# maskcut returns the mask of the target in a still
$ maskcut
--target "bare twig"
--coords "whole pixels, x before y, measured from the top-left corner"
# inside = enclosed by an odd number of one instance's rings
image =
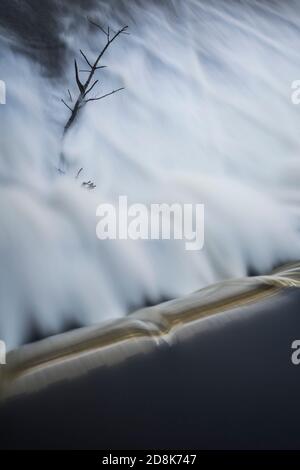
[[[120,91],[124,89],[124,87],[121,87],[121,88],[114,90],[99,97],[91,98],[90,98],[86,100],[85,99],[85,103],[92,101],[97,101],[102,99],[115,93]]]
[[[88,19],[88,20],[90,23],[98,28],[107,36],[107,33],[102,26],[95,22],[89,18]]]
[[[96,185],[92,182],[90,180],[87,182],[83,182],[81,186],[87,189],[92,190],[96,188]]]
[[[83,167],[81,167],[78,171],[76,175],[75,179],[79,179],[78,178],[80,174],[83,170]]]
[[[62,103],[72,112],[73,112],[72,108],[62,99],[61,98]]]
[[[92,66],[90,62],[89,61],[86,56],[80,48],[80,51],[81,55],[82,55],[89,66],[91,69],[92,67]]]
[[[99,81],[100,80],[96,80],[93,84],[94,85],[90,85],[92,86],[85,92],[85,96],[87,96],[87,94],[91,92],[94,87]]]
[[[71,112],[71,114],[64,128],[64,134],[66,133],[75,120],[80,110],[87,102],[97,101],[114,94],[124,89],[124,86],[98,97],[87,98],[88,95],[100,81],[96,80],[92,83],[92,81],[97,70],[107,67],[104,65],[98,65],[109,46],[122,34],[128,34],[126,25],[116,32],[113,31],[113,35],[111,36],[111,30],[108,26],[107,31],[99,24],[88,18],[88,20],[92,25],[96,27],[105,35],[107,40],[104,46],[93,63],[89,60],[84,52],[80,48],[80,52],[87,65],[91,68],[88,70],[81,70],[79,71],[76,59],[74,59],[75,78],[79,93],[77,98],[73,107],[69,106],[63,99],[62,101]],[[80,72],[88,73],[87,79],[83,82],[81,81]],[[73,102],[72,96],[69,90],[68,91],[70,99]]]
[[[79,72],[84,72],[89,73],[91,72],[90,68],[89,70],[84,69],[80,69]],[[96,67],[96,70],[105,68],[108,66],[102,65],[104,66],[100,66]]]
[[[75,71],[76,82],[79,89],[80,93],[83,93],[84,91],[84,86],[81,82],[79,76],[78,68],[76,59],[74,59]]]

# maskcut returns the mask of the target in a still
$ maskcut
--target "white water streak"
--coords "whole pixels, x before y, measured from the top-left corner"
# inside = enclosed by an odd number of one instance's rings
[[[162,297],[179,296],[221,279],[246,275],[249,267],[265,274],[277,263],[299,258],[299,189],[300,107],[290,104],[291,82],[300,78],[299,27],[300,10],[298,2],[232,2],[172,1],[173,7],[163,8],[160,4],[128,2],[127,16],[101,1],[102,22],[106,20],[115,28],[128,22],[132,34],[115,44],[102,63],[112,66],[99,74],[103,92],[125,85],[126,91],[87,107],[65,143],[70,176],[84,166],[83,179],[92,179],[98,186],[93,193],[83,191],[73,177],[59,177],[53,168],[58,162],[60,133],[69,111],[61,106],[60,100],[69,86],[75,94],[72,60],[81,47],[91,57],[95,57],[103,37],[96,31],[92,35],[85,21],[74,31],[72,18],[62,18],[61,35],[71,50],[64,90],[62,83],[45,78],[40,67],[3,44],[0,62],[1,78],[7,83],[7,104],[0,107],[1,124],[0,145],[0,193],[1,221],[0,244],[0,336],[11,348],[22,343],[32,318],[44,334],[59,332],[70,319],[89,324],[125,314],[129,306],[141,304],[145,298],[157,301]],[[125,193],[132,202],[183,202],[204,203],[206,212],[205,247],[201,252],[187,252],[180,241],[100,242],[96,237],[96,205],[113,200]]]

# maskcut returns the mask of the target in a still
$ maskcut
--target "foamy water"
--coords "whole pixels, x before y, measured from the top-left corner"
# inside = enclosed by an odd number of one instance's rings
[[[59,100],[68,99],[67,88],[76,96],[73,66],[74,57],[84,66],[79,53],[81,47],[92,61],[106,39],[91,27],[79,9],[59,16],[59,41],[66,45],[67,51],[63,64],[50,76],[43,64],[31,59],[25,46],[20,53],[15,50],[21,39],[1,29],[0,79],[7,83],[7,105],[0,105],[0,196],[1,218],[0,247],[0,336],[11,348],[25,341],[33,324],[44,335],[60,332],[71,322],[86,325],[124,315],[136,306],[186,294],[218,280],[246,275],[249,270],[265,273],[278,263],[298,259],[300,251],[299,222],[299,181],[300,107],[291,104],[291,82],[300,77],[299,22],[299,7],[296,2],[202,2],[190,0],[171,2],[163,7],[158,3],[121,2],[118,11],[107,2],[95,1],[87,14],[115,29],[128,23],[131,35],[122,37],[109,50],[102,63],[110,67],[99,72],[102,93],[123,86],[127,89],[98,103],[89,103],[63,143],[60,137],[69,112]],[[96,208],[99,203],[115,201],[120,194],[127,195],[131,202],[189,202],[205,204],[205,246],[201,252],[186,252],[182,241],[99,241],[96,237]],[[62,146],[67,160],[67,176],[61,176],[56,170]],[[83,191],[79,182],[92,179],[97,186],[93,192]],[[85,168],[77,181],[74,176],[80,167]]]

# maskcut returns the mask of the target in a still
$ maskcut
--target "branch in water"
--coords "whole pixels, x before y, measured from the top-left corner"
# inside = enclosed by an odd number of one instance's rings
[[[73,112],[72,108],[62,99],[61,98],[62,103],[72,112]]]
[[[97,70],[107,67],[104,65],[98,65],[101,59],[108,48],[116,38],[122,34],[130,34],[127,32],[128,26],[125,26],[116,32],[107,27],[107,32],[101,25],[89,19],[88,20],[91,24],[96,27],[105,35],[107,40],[105,45],[97,57],[94,63],[89,60],[84,52],[80,49],[81,54],[86,63],[91,68],[88,70],[83,70],[79,71],[76,59],[74,59],[75,78],[79,93],[79,94],[72,109],[64,100],[61,100],[66,107],[72,112],[64,128],[64,135],[74,122],[83,106],[89,102],[100,100],[116,93],[124,89],[124,87],[119,88],[103,95],[98,97],[87,98],[88,95],[100,81],[96,80],[92,83],[93,78]],[[80,72],[88,73],[88,78],[82,83],[80,76]],[[70,91],[68,90],[70,101],[73,101]],[[113,34],[111,37],[111,30]]]
[[[90,98],[86,100],[85,99],[85,103],[87,103],[91,101],[97,101],[102,99],[115,93],[120,91],[124,89],[124,87],[121,87],[121,88],[114,90],[99,97],[91,98]]]

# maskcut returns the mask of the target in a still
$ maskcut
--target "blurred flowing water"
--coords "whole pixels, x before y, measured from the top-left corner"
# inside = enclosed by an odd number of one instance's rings
[[[299,190],[300,107],[291,103],[291,83],[300,77],[300,4],[296,1],[231,1],[215,0],[132,1],[2,0],[0,7],[0,79],[6,80],[8,104],[0,106],[0,205],[1,215],[0,248],[0,336],[10,348],[27,341],[33,329],[40,335],[54,334],[73,325],[87,325],[126,314],[138,306],[185,294],[219,280],[255,273],[265,273],[278,264],[299,258]],[[201,252],[186,252],[181,241],[100,241],[96,239],[96,206],[102,202],[115,201],[119,195],[127,195],[131,202],[205,203],[205,246]],[[76,96],[73,66],[74,57],[85,67],[78,51],[82,48],[92,61],[105,43],[105,37],[87,21],[87,16],[115,30],[128,23],[131,35],[118,38],[102,60],[109,68],[98,71],[102,94],[123,85],[127,90],[87,106],[63,143],[61,135],[69,113],[59,99],[68,99],[67,88]],[[67,175],[63,176],[56,171],[62,146],[68,163]],[[92,179],[98,187],[92,192],[82,190],[80,182]],[[74,177],[80,167],[84,168],[78,181]]]

